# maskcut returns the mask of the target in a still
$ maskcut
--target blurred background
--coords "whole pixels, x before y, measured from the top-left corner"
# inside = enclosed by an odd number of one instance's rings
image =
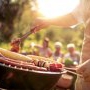
[[[20,44],[20,53],[25,54],[23,55],[31,54],[35,55],[39,55],[52,58],[57,61],[66,65],[66,67],[76,67],[79,63],[80,57],[80,53],[82,46],[83,35],[84,29],[84,25],[82,24],[78,24],[78,25],[70,27],[62,28],[63,27],[53,26],[49,26],[48,28],[44,28],[44,30],[40,30],[40,31],[33,34],[32,34]],[[32,24],[37,17],[46,17],[40,12],[39,11],[39,7],[40,7],[37,1],[39,1],[40,2],[42,7],[44,6],[44,2],[41,3],[41,1],[45,1],[46,0],[4,0],[0,0],[0,47],[3,48],[10,50],[11,46],[10,43],[13,39],[22,37],[22,35],[29,31],[32,25]],[[56,10],[50,6],[50,7],[46,5],[42,11],[46,10],[45,11],[45,12],[48,11],[48,15],[54,15]],[[71,89],[69,90],[73,90],[74,86],[73,86],[76,79],[76,76],[72,75],[73,77],[74,82],[72,82]],[[52,1],[56,1],[60,2],[60,0],[47,0],[46,1],[50,1],[53,5],[56,4]],[[53,14],[49,14],[51,13],[47,10],[51,7]],[[67,4],[65,0],[61,0],[64,1],[64,4]],[[55,7],[56,7],[58,3],[57,2]],[[71,0],[72,2],[74,1],[72,0]],[[62,9],[61,11],[63,11]],[[64,85],[66,85],[65,83]],[[61,4],[62,6],[62,3]]]
[[[12,39],[21,37],[23,34],[29,31],[33,22],[37,17],[41,17],[42,16],[43,18],[43,15],[37,11],[38,7],[37,0],[0,0],[0,47],[8,49],[10,49],[10,43]],[[64,28],[55,26],[51,26],[47,28],[43,28],[46,30],[42,30],[36,33],[29,36],[21,45],[21,51],[26,51],[30,50],[30,46],[31,42],[33,42],[37,44],[41,44],[44,37],[48,37],[50,40],[50,46],[52,50],[54,50],[54,46],[53,44],[57,41],[58,41],[62,42],[63,46],[63,51],[66,52],[66,45],[69,43],[73,43],[75,44],[77,49],[80,51],[81,49],[82,44],[83,36],[84,25],[82,24],[81,24],[71,27]]]

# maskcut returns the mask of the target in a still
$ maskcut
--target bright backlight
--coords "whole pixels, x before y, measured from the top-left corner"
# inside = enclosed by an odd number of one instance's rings
[[[79,1],[80,0],[37,0],[38,5],[39,9],[39,12],[43,15],[48,18],[54,18],[55,17],[64,15],[70,12],[78,5]]]

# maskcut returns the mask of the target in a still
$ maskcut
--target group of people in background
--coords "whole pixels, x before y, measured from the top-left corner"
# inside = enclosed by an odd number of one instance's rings
[[[63,46],[61,42],[55,42],[54,47],[55,48],[53,52],[49,46],[49,38],[44,38],[43,43],[42,41],[42,45],[40,45],[34,44],[34,48],[37,48],[38,49],[38,53],[34,51],[34,50],[33,48],[32,54],[34,55],[38,55],[48,58],[52,58],[56,61],[61,62],[59,63],[63,63],[66,61],[64,60],[68,60],[67,59],[72,61],[74,64],[74,65],[78,65],[79,64],[80,56],[80,52],[76,50],[75,44],[71,43],[70,42],[67,46],[67,52],[65,53],[63,53],[63,49],[62,51]]]

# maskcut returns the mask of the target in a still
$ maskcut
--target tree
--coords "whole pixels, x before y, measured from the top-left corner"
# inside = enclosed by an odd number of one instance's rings
[[[3,37],[1,38],[0,39],[0,41],[5,41],[6,42],[10,41],[12,36],[14,32],[14,22],[17,17],[17,20],[20,20],[23,10],[24,5],[26,4],[28,0],[0,0],[0,37]]]

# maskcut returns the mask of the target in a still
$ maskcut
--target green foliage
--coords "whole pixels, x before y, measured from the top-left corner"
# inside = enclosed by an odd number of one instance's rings
[[[2,14],[1,15],[2,15],[7,12],[7,16],[3,17],[6,19],[2,19],[5,21],[0,20],[0,22],[2,26],[3,27],[0,27],[1,32],[0,33],[0,42],[6,44],[4,43],[8,44],[13,38],[17,38],[22,36],[25,33],[29,31],[31,27],[30,27],[33,21],[38,15],[38,13],[37,12],[32,10],[32,6],[30,5],[30,1],[31,2],[35,3],[35,0],[9,0],[13,2],[11,2],[8,4],[10,8],[5,8],[5,9]],[[23,43],[24,46],[23,47],[24,50],[28,50],[29,49],[29,45],[31,42],[35,42],[36,43],[41,44],[42,41],[44,37],[48,37],[50,40],[50,46],[53,50],[54,48],[54,44],[57,40],[58,41],[62,42],[63,45],[65,50],[66,50],[66,45],[69,43],[76,43],[74,44],[78,47],[79,51],[81,48],[83,37],[83,29],[84,29],[83,25],[77,25],[77,26],[72,29],[73,28],[67,27],[69,28],[64,28],[53,26],[51,26],[40,31],[35,34],[30,35]],[[15,9],[16,11],[16,12],[14,11]],[[0,46],[2,46],[1,43]],[[7,22],[9,23],[6,23]]]
[[[65,62],[64,63],[66,67],[72,66],[73,65],[73,61],[69,58],[65,59]]]

